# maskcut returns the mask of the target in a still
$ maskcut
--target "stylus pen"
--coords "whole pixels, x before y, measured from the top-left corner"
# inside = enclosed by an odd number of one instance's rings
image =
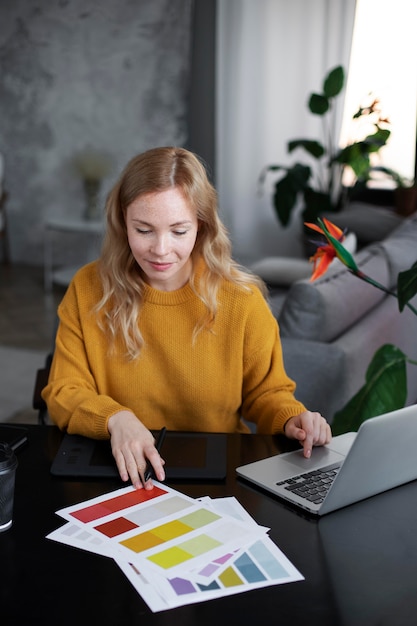
[[[159,453],[161,449],[165,438],[166,432],[166,427],[163,427],[160,431],[156,442],[155,447]],[[145,482],[154,476],[152,466],[148,460],[144,475],[144,480]]]

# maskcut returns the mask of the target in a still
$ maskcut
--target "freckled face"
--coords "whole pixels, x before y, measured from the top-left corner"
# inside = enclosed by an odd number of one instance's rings
[[[126,223],[129,246],[136,261],[142,270],[146,281],[151,287],[163,291],[172,291],[180,288],[186,284],[190,278],[192,267],[191,254],[195,244],[198,230],[198,222],[195,212],[178,188],[172,188],[164,191],[146,194],[139,196],[126,209]]]

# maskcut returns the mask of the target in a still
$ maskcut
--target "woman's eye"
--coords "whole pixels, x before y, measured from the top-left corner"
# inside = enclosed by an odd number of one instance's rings
[[[148,235],[152,234],[153,231],[150,229],[136,228],[136,232],[141,235]],[[173,235],[178,236],[182,236],[186,235],[188,231],[186,230],[174,230],[176,231],[172,231]]]

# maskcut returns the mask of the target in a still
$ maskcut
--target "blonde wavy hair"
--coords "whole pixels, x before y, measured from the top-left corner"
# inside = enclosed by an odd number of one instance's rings
[[[239,266],[231,259],[231,244],[226,230],[218,215],[217,193],[208,178],[204,165],[196,155],[185,149],[176,147],[158,147],[134,157],[127,165],[107,198],[106,207],[107,228],[99,264],[99,269],[103,290],[103,296],[96,308],[102,328],[110,333],[113,341],[120,332],[131,360],[137,358],[143,345],[143,339],[138,322],[139,313],[142,305],[145,282],[140,269],[133,256],[128,243],[126,223],[126,212],[129,205],[141,195],[160,192],[174,187],[180,189],[189,203],[195,210],[199,225],[196,242],[192,253],[193,269],[201,256],[205,262],[205,270],[196,287],[194,268],[189,283],[205,306],[205,314],[194,330],[194,338],[203,328],[210,328],[214,321],[217,310],[217,292],[224,279],[247,289],[256,284],[265,294],[265,287],[262,281]]]

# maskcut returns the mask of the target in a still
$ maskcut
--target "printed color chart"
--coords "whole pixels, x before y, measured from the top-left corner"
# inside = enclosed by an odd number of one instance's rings
[[[61,510],[57,512],[67,523],[47,536],[50,539],[112,558],[119,566],[153,612],[263,587],[302,580],[302,576],[267,535],[267,529],[257,525],[235,498],[210,499],[206,497],[196,500],[157,482],[152,490],[138,490],[128,487]]]

